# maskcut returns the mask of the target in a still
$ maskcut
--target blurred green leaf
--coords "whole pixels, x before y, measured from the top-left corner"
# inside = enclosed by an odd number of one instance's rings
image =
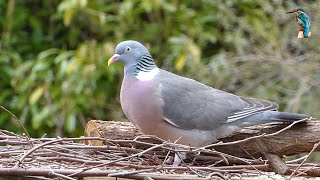
[[[71,113],[73,114],[69,114],[67,117],[66,122],[66,130],[69,132],[73,132],[76,128],[76,124],[77,118],[76,120],[75,114]]]
[[[41,110],[35,109],[37,108],[32,108],[33,114],[34,114],[34,118],[32,120],[32,128],[37,129],[41,128],[45,122],[46,118],[47,120],[50,114],[50,107],[48,106],[46,107],[41,108]]]
[[[49,56],[56,55],[59,53],[59,49],[53,48],[51,49],[50,49],[43,51],[38,54],[38,59],[42,60],[40,59],[45,59],[49,57]]]
[[[69,8],[64,12],[63,21],[65,26],[69,26],[70,24],[75,11],[75,9],[73,8]]]
[[[43,87],[42,85],[41,87],[39,87],[32,92],[29,98],[29,104],[32,105],[38,101],[41,96],[42,96],[45,89],[44,85]]]
[[[187,58],[185,54],[181,54],[177,59],[175,62],[175,67],[177,70],[181,70],[184,66],[186,62]]]

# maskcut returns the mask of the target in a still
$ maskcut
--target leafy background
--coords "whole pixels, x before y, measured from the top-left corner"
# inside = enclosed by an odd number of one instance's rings
[[[91,119],[127,121],[119,104],[119,91],[123,73],[122,67],[119,63],[111,67],[106,67],[106,61],[113,53],[115,45],[123,40],[132,39],[138,40],[147,46],[159,66],[164,69],[198,80],[206,84],[238,95],[268,99],[279,103],[281,110],[308,114],[320,118],[320,70],[318,22],[320,18],[320,1],[246,0],[198,0],[173,1],[159,0],[125,0],[121,1],[111,0],[52,0],[48,1],[38,0],[2,0],[0,4],[0,104],[8,109],[20,119],[33,137],[50,136],[82,136],[86,122]],[[312,37],[308,39],[297,39],[298,28],[293,15],[284,14],[298,6],[302,6],[308,13],[312,20]],[[15,121],[6,111],[0,110],[0,127],[18,133],[24,132]]]

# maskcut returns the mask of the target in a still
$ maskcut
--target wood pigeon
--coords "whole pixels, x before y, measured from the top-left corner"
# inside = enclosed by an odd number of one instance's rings
[[[276,103],[259,99],[242,97],[210,87],[195,80],[183,77],[158,68],[148,50],[140,42],[130,40],[121,42],[116,46],[115,53],[108,61],[108,65],[117,62],[124,64],[124,78],[122,83],[120,97],[122,109],[129,120],[143,133],[149,135],[154,135],[165,140],[176,141],[181,144],[199,147],[213,143],[219,139],[233,134],[242,128],[254,125],[273,122],[290,122],[310,117],[303,114],[290,113],[277,111],[278,106]]]

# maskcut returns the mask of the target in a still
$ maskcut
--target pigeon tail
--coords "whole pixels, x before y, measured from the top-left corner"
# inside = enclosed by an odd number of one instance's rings
[[[251,116],[245,118],[241,120],[240,125],[241,127],[245,127],[255,125],[263,124],[267,123],[282,122],[292,122],[300,120],[311,117],[309,116],[304,114],[290,113],[286,112],[270,111],[263,111],[265,112],[258,113]]]
[[[292,121],[295,121],[307,118],[311,117],[310,116],[303,114],[293,113],[285,112],[281,112],[273,111],[275,112],[271,112],[272,116],[270,119],[272,122],[272,120],[279,121],[284,121],[282,122],[290,121],[288,122]]]

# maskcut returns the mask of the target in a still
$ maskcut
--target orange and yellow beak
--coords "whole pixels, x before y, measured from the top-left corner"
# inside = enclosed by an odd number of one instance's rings
[[[108,63],[108,67],[111,63],[112,64],[117,61],[119,56],[121,56],[119,54],[115,54],[109,59],[107,65]]]

